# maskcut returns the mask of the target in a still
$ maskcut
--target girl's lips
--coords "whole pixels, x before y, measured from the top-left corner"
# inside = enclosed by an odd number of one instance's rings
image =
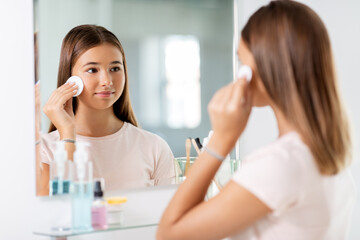
[[[105,91],[101,92],[95,93],[96,96],[103,97],[104,98],[109,97],[114,93],[110,91]]]

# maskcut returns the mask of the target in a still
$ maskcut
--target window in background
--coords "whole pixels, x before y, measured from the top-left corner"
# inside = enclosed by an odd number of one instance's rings
[[[165,77],[166,81],[165,88],[166,119],[167,127],[174,128],[195,128],[200,124],[201,120],[200,75],[200,53],[199,42],[197,38],[193,36],[169,36],[164,40],[165,58]]]
[[[140,82],[138,89],[141,96],[141,111],[139,111],[140,120],[143,126],[150,128],[160,128],[181,129],[186,128],[190,129],[195,128],[200,125],[201,119],[200,71],[200,52],[199,41],[195,36],[183,35],[171,35],[165,37],[153,36],[145,38],[141,43],[140,48],[141,55],[139,65],[141,70],[139,73]]]

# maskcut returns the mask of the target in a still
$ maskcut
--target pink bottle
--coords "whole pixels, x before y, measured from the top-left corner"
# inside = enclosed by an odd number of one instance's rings
[[[92,227],[95,229],[105,229],[108,227],[107,222],[107,214],[106,203],[103,198],[102,184],[103,180],[99,179],[94,181],[94,200],[92,206]]]

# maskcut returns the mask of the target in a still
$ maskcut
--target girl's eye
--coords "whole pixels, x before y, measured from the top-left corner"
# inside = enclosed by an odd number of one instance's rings
[[[86,71],[89,73],[96,73],[97,71],[97,69],[93,68],[91,68]]]
[[[112,73],[113,72],[117,72],[120,71],[120,67],[115,67],[111,68]]]

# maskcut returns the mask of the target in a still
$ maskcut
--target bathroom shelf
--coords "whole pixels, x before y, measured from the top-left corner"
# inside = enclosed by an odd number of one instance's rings
[[[136,228],[139,228],[155,226],[159,223],[159,219],[140,219],[142,220],[136,219],[138,220],[133,220],[125,221],[125,223],[120,225],[110,225],[108,228],[104,229],[93,229],[80,231],[80,230],[76,231],[72,231],[70,227],[63,227],[47,229],[43,229],[36,231],[32,232],[36,235],[39,235],[49,237],[52,239],[57,240],[65,240],[69,237],[87,234],[106,232],[113,231],[124,230]]]

